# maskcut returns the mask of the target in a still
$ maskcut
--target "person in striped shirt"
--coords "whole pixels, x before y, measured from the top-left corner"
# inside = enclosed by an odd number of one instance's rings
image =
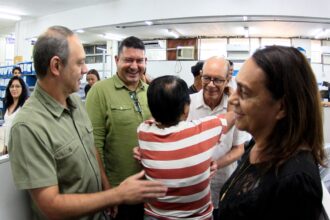
[[[168,187],[166,196],[145,204],[145,219],[194,219],[198,220],[207,219],[212,219],[212,213],[213,207],[210,198],[210,166],[212,161],[222,155],[214,155],[216,147],[226,135],[226,131],[232,127],[234,123],[234,115],[232,111],[228,113],[216,116],[210,116],[192,121],[186,121],[189,111],[190,98],[187,85],[185,81],[175,76],[163,76],[153,80],[150,85],[147,92],[148,103],[150,110],[155,122],[142,123],[138,128],[138,133],[141,161],[146,173],[146,178],[152,180],[158,180]]]

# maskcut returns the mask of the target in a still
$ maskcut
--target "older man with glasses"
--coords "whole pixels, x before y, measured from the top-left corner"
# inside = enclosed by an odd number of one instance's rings
[[[197,93],[190,95],[191,101],[188,120],[195,120],[210,115],[217,115],[227,111],[228,96],[225,92],[228,82],[228,73],[229,63],[224,57],[211,57],[205,61],[202,72],[202,85],[203,89]],[[235,126],[229,131],[228,138],[222,140],[220,148],[222,156],[216,161],[219,169],[216,173],[211,182],[211,190],[212,202],[215,210],[213,212],[216,217],[217,214],[220,190],[224,183],[229,177],[235,169],[237,165],[236,161],[239,159],[244,152],[244,142],[248,140],[249,136],[246,132],[239,131]]]

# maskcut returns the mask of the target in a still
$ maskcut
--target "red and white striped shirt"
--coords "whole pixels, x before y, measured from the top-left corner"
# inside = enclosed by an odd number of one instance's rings
[[[160,181],[169,188],[166,196],[146,204],[145,209],[145,214],[161,219],[178,219],[182,218],[189,219],[211,219],[213,208],[210,199],[210,165],[215,147],[219,143],[221,135],[225,132],[227,123],[222,114],[218,116],[211,116],[192,121],[182,121],[177,125],[166,128],[159,128],[154,124],[142,123],[138,128],[138,136],[141,155],[141,162],[144,167],[147,179]]]

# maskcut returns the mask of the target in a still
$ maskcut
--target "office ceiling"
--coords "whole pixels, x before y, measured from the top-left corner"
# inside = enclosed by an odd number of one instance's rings
[[[37,18],[38,17],[73,9],[76,8],[105,3],[111,1],[116,1],[114,0],[0,0],[0,13],[16,14],[22,17],[22,20],[27,19]],[[15,25],[16,21],[8,20],[4,19],[0,17],[0,34],[7,34],[11,33],[15,31]]]
[[[290,37],[313,38],[322,30],[329,30],[320,37],[324,39],[330,38],[330,19],[322,18],[288,17],[281,17],[249,16],[245,18],[239,16],[221,17],[197,17],[180,19],[160,20],[153,21],[153,25],[148,25],[143,21],[138,22],[91,28],[85,30],[85,32],[79,35],[84,43],[89,43],[105,41],[104,34],[109,33],[119,38],[134,35],[144,39],[160,39],[171,38],[172,36],[167,29],[175,30],[181,37],[244,37],[244,27],[248,28],[250,37]],[[47,5],[44,0],[16,0],[6,1],[0,0],[0,12],[5,12],[14,11],[21,16],[23,20],[34,18],[81,7],[109,2],[109,0],[47,0]],[[12,34],[15,30],[15,21],[5,20],[0,18],[0,35]]]
[[[244,37],[245,32],[244,29],[248,29],[249,35],[251,37],[273,37],[288,38],[292,37],[303,38],[313,38],[322,30],[327,30],[324,34],[319,37],[323,39],[330,38],[330,19],[318,19],[291,17],[276,17],[254,16],[248,16],[244,22],[242,16],[229,16],[225,17],[205,17],[178,19],[153,21],[153,25],[147,25],[144,21],[124,24],[120,24],[113,26],[89,28],[85,30],[86,32],[80,35],[83,38],[92,35],[96,38],[105,33],[116,34],[125,37],[132,35],[138,36],[143,39],[155,39],[174,38],[169,32],[169,29],[178,33],[180,37]]]

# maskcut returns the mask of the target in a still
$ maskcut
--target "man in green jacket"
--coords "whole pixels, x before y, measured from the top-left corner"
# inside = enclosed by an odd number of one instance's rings
[[[139,164],[133,157],[133,148],[138,145],[137,138],[137,126],[151,116],[147,103],[147,85],[139,78],[145,71],[146,65],[145,48],[143,42],[137,38],[132,36],[123,40],[119,46],[118,50],[118,54],[115,58],[117,67],[117,74],[110,78],[99,82],[94,85],[89,92],[86,101],[86,107],[94,129],[95,144],[104,163],[106,173],[112,187],[119,185],[125,178],[140,171],[141,168]],[[143,219],[144,214],[143,203],[134,206],[121,205],[119,206],[117,219],[136,219],[134,220]]]

